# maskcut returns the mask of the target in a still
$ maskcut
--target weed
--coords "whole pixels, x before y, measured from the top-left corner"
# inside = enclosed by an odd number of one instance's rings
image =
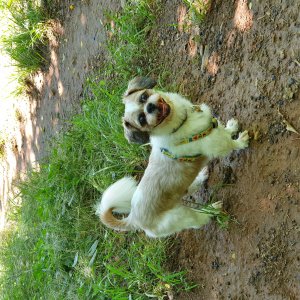
[[[183,1],[187,6],[190,10],[191,14],[190,15],[191,20],[194,22],[202,22],[204,19],[209,9],[211,4],[211,0],[183,0]]]
[[[15,119],[19,122],[21,123],[24,122],[24,116],[23,116],[21,111],[18,109],[16,109],[15,112]]]
[[[204,213],[216,218],[217,223],[220,227],[224,229],[228,227],[230,219],[231,219],[230,215],[218,208],[214,207],[213,203],[207,203],[209,204],[202,205],[198,212],[200,212]]]
[[[209,199],[208,204],[203,206],[202,208],[204,213],[206,210],[206,213],[211,214],[212,217],[215,217],[217,222],[220,227],[224,229],[228,228],[229,224],[231,221],[235,221],[233,217],[225,211],[213,207],[212,204],[219,201],[217,195],[218,191],[223,188],[227,186],[229,186],[229,184],[219,183],[220,184],[215,184],[212,188],[212,190]]]
[[[2,159],[4,157],[5,153],[5,140],[0,133],[0,159]]]

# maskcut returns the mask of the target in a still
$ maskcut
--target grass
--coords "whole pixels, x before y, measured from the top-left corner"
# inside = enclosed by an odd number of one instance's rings
[[[129,2],[123,13],[117,16],[110,16],[116,25],[109,46],[111,58],[99,71],[86,82],[85,100],[82,105],[82,113],[71,120],[69,130],[52,143],[52,151],[47,160],[40,167],[40,171],[33,171],[19,187],[21,202],[17,199],[11,201],[10,220],[13,224],[11,229],[0,236],[0,299],[147,299],[151,297],[162,299],[168,293],[183,289],[188,290],[193,287],[185,282],[184,272],[171,273],[165,270],[167,240],[150,240],[142,234],[113,232],[102,226],[94,213],[94,206],[107,186],[126,174],[139,175],[140,166],[144,164],[147,154],[145,148],[128,144],[124,137],[121,122],[123,108],[120,99],[128,80],[136,74],[147,74],[150,70],[137,63],[139,59],[150,61],[151,55],[147,53],[146,39],[148,30],[154,25],[153,5],[150,1]],[[132,19],[136,24],[128,24]]]
[[[183,0],[183,1],[189,9],[190,11],[189,16],[192,22],[194,23],[198,23],[203,21],[209,9],[211,4],[211,0]]]
[[[0,134],[0,159],[2,159],[4,157],[5,153],[5,143],[6,145],[5,140],[3,137],[1,131]]]
[[[218,208],[213,207],[213,203],[207,203],[209,204],[202,205],[202,207],[198,210],[201,212],[211,216],[215,218],[217,223],[220,227],[221,228],[225,229],[228,228],[228,224],[231,218],[230,215]]]
[[[46,34],[49,27],[47,21],[49,17],[43,9],[39,1],[33,0],[12,0],[8,1],[2,1],[0,8],[2,15],[9,19],[7,31],[2,35],[1,40],[2,49],[8,54],[12,61],[12,63],[17,69],[15,76],[17,81],[22,89],[24,89],[26,79],[32,74],[41,68],[41,66],[45,64],[48,53],[47,50],[47,39]]]
[[[136,5],[132,0],[133,4],[125,7],[123,13],[120,15],[115,15],[107,14],[107,18],[111,19],[112,22],[107,25],[107,29],[110,34],[110,40],[108,44],[108,48],[111,54],[110,66],[108,71],[106,71],[108,76],[109,70],[113,70],[114,75],[119,73],[122,74],[122,78],[131,78],[135,75],[142,74],[148,74],[152,69],[151,61],[154,55],[149,53],[153,52],[151,46],[145,44],[145,40],[149,32],[155,24],[155,12],[158,8],[155,1],[151,0],[136,1]],[[132,9],[138,9],[138,14],[132,14]],[[132,65],[136,66],[132,71]],[[140,46],[144,43],[144,47]]]

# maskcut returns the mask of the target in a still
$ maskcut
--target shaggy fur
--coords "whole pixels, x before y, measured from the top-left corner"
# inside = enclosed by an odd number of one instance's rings
[[[98,205],[97,210],[101,220],[105,225],[116,230],[128,231],[133,230],[144,230],[149,237],[164,237],[188,228],[198,228],[209,222],[210,216],[182,205],[182,198],[185,194],[194,192],[207,177],[207,168],[200,172],[210,159],[227,155],[233,150],[238,150],[247,147],[249,138],[247,131],[240,133],[238,139],[233,140],[232,135],[238,132],[238,122],[232,118],[225,127],[219,122],[217,128],[212,129],[207,136],[186,144],[178,145],[183,139],[205,130],[210,127],[212,120],[212,115],[208,106],[204,104],[200,105],[201,111],[195,111],[192,103],[180,95],[153,90],[155,83],[152,79],[137,77],[130,82],[124,96],[125,112],[123,120],[125,135],[130,142],[143,143],[150,141],[152,148],[148,166],[139,185],[133,178],[126,177],[111,185],[104,193],[101,201]],[[170,158],[161,152],[162,147],[169,150],[175,157],[192,156],[197,156],[194,161],[181,161]],[[112,212],[128,213],[127,218],[117,219]],[[216,203],[216,207],[220,208],[222,204]]]

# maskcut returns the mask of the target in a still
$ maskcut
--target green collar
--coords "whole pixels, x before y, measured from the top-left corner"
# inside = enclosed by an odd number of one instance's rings
[[[201,157],[202,157],[202,154],[198,154],[193,156],[177,156],[170,152],[168,149],[164,148],[160,148],[161,152],[161,153],[174,160],[177,160],[181,162],[191,162],[196,160]]]

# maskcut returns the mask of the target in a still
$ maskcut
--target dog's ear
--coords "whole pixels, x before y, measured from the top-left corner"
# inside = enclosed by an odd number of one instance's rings
[[[128,85],[128,87],[124,95],[125,97],[137,91],[145,89],[152,89],[158,83],[153,78],[145,77],[136,77],[130,81]]]
[[[125,136],[127,140],[131,143],[142,144],[149,143],[150,139],[149,134],[150,133],[141,131],[140,130],[134,127],[128,122],[125,120],[123,120],[123,124]]]

